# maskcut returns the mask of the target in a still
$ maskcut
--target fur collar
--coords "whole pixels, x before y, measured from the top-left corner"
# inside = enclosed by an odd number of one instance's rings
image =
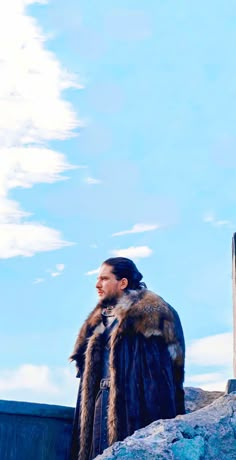
[[[162,298],[153,292],[146,289],[135,291],[130,291],[122,296],[114,309],[115,315],[118,320],[118,330],[120,334],[131,333],[140,333],[147,337],[154,335],[158,335],[163,337],[165,341],[170,347],[170,351],[173,358],[176,353],[175,345],[178,341],[176,326],[176,321],[179,321],[177,312]],[[101,311],[102,307],[100,302],[90,314],[79,332],[72,355],[70,357],[71,360],[76,360],[78,364],[84,353],[89,339],[93,334],[103,334],[104,328],[101,319]]]

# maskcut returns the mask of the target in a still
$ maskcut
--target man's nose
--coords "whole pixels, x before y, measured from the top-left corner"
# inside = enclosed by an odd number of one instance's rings
[[[98,280],[96,284],[96,288],[98,289],[101,285],[100,281]]]

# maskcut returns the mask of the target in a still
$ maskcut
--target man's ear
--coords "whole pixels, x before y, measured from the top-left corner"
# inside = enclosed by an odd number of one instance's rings
[[[127,278],[122,278],[121,281],[121,288],[122,290],[126,289],[128,285],[128,281]]]

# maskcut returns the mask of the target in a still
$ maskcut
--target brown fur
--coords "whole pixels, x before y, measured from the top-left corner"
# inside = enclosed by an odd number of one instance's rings
[[[115,341],[117,338],[116,330],[114,330],[111,337],[111,341],[114,345],[111,347],[110,358],[110,390],[109,396],[108,417],[108,435],[109,445],[112,445],[118,438],[118,425],[117,410],[118,398],[116,380],[117,382],[116,375],[117,370],[114,362],[115,360]]]
[[[122,296],[117,305],[114,311],[118,321],[118,325],[113,331],[111,337],[110,370],[110,378],[111,382],[109,399],[108,416],[108,431],[109,443],[111,444],[118,439],[117,404],[118,404],[116,368],[115,364],[116,346],[118,342],[127,331],[135,333],[140,333],[147,337],[154,335],[159,335],[163,337],[169,349],[174,364],[178,366],[183,366],[184,362],[184,343],[180,343],[178,333],[178,316],[173,308],[168,305],[161,297],[147,290],[141,291],[132,291],[127,295]],[[101,339],[104,328],[101,323],[101,306],[98,304],[84,324],[77,338],[74,350],[71,356],[71,360],[78,360],[78,366],[84,365],[84,369],[81,400],[81,409],[80,424],[81,428],[79,460],[87,460],[91,443],[93,417],[95,398],[99,388],[99,384],[102,354],[101,351]]]
[[[94,329],[101,321],[101,308],[99,304],[98,304],[93,311],[92,311],[83,325],[78,335],[75,343],[73,352],[72,353],[69,358],[71,360],[76,360],[76,357],[88,338],[91,334],[91,332],[90,331]]]
[[[83,460],[88,458],[91,444],[90,440],[92,429],[93,418],[92,415],[94,411],[95,398],[99,387],[99,383],[100,379],[99,376],[100,370],[101,348],[102,350],[101,341],[101,334],[94,334],[89,341],[88,346],[86,352],[86,362],[83,379],[82,388],[82,400],[80,422],[81,429],[80,446],[80,450],[78,460]]]

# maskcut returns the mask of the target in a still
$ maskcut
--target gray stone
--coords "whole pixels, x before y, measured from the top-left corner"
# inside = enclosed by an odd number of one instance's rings
[[[123,442],[119,442],[104,451],[104,453],[96,458],[98,460],[141,460],[231,460],[236,460],[236,393],[232,393],[217,398],[213,403],[193,412],[182,415],[170,420],[159,420],[144,428],[135,432],[132,436],[126,438]]]
[[[192,412],[200,409],[210,404],[215,400],[224,394],[223,392],[219,391],[207,391],[200,389],[202,388],[189,387],[185,387],[185,403],[186,413]]]

